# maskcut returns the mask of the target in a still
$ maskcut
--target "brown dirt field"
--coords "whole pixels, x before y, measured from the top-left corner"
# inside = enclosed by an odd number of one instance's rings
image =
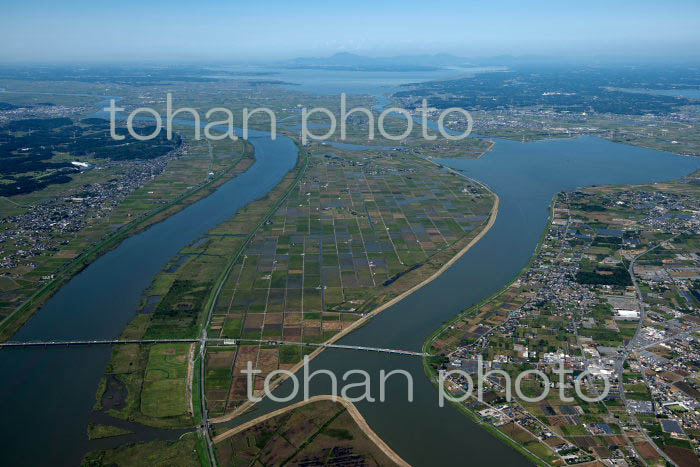
[[[597,457],[603,458],[604,459],[608,459],[612,457],[612,455],[609,449],[605,447],[599,446],[593,448],[593,450]]]
[[[266,316],[265,320],[265,324],[282,324],[283,320],[283,314],[281,313],[267,313]]]
[[[285,327],[283,331],[284,340],[295,342],[300,342],[301,340],[302,328],[298,327],[290,327],[292,328]]]
[[[570,438],[572,442],[581,448],[586,448],[596,446],[597,444],[595,440],[592,436],[575,436]]]
[[[342,329],[344,323],[340,321],[324,321],[323,323],[323,327],[324,331],[338,331]]]
[[[207,399],[213,401],[219,400],[223,400],[227,399],[228,391],[223,389],[221,390],[208,390],[207,393]]]
[[[244,328],[255,328],[259,329],[262,327],[265,317],[264,313],[258,313],[254,314],[250,314],[246,317],[245,324]]]
[[[68,259],[73,258],[77,256],[77,252],[73,250],[61,250],[54,255],[55,258]]]
[[[319,327],[304,327],[303,330],[303,336],[317,336],[321,335],[321,328]]]
[[[682,380],[683,378],[682,376],[672,372],[668,371],[664,371],[660,376],[661,376],[672,382],[676,382]]]
[[[264,388],[264,382],[265,378],[261,376],[256,376],[254,380],[254,386],[253,386],[255,391],[262,391]]]
[[[391,464],[390,460],[383,456],[372,442],[366,438],[347,413],[343,412],[335,421],[314,440],[313,444],[308,446],[298,454],[299,463],[306,463],[323,462],[329,455],[333,456],[332,463],[336,465],[347,465],[347,463],[358,463],[358,456],[361,456],[363,464],[369,467]],[[354,438],[350,441],[340,440],[331,434],[334,429],[346,430]]]
[[[546,418],[549,420],[549,425],[554,426],[561,426],[570,425],[569,421],[563,416],[550,416]]]
[[[617,445],[620,446],[624,446],[628,444],[626,439],[625,436],[621,435],[613,435],[608,437],[608,439],[610,439],[612,443]]]
[[[700,398],[700,391],[699,391],[695,389],[687,383],[680,381],[682,382],[678,382],[674,383],[674,386],[681,390],[692,397],[696,398]]]
[[[629,437],[633,444],[640,442],[646,441],[646,438],[641,434],[637,432],[631,431],[624,431],[625,434]]]
[[[434,346],[440,349],[444,348],[448,341],[440,339],[436,339],[433,343]]]
[[[697,456],[693,451],[683,448],[675,446],[667,446],[663,449],[669,457],[680,467],[695,467],[700,466],[700,462]]]
[[[501,426],[498,428],[506,433],[506,434],[520,443],[524,443],[536,440],[534,437],[520,426],[514,422],[512,422]]]
[[[246,383],[246,379],[238,377],[240,378],[235,378],[231,387],[229,398],[232,401],[240,401],[246,399],[246,390],[247,392]]]
[[[566,444],[565,441],[560,438],[556,437],[550,437],[543,441],[548,446],[553,448],[562,445]]]
[[[278,368],[278,349],[261,349],[258,356],[258,369],[262,370],[261,376],[265,376],[270,372]]]
[[[285,313],[284,316],[284,322],[285,326],[290,325],[294,326],[295,325],[300,325],[302,321],[302,314],[300,313]]]
[[[634,446],[636,451],[646,460],[654,459],[656,458],[660,458],[661,456],[654,448],[650,443],[645,441],[641,443],[636,443]]]
[[[214,369],[230,368],[232,364],[235,355],[235,351],[227,351],[223,352],[207,352],[208,362],[208,367]]]
[[[258,346],[241,346],[239,349],[239,354],[235,364],[235,373],[236,375],[240,374],[240,370],[247,368],[247,362],[251,361],[254,368],[257,361]]]

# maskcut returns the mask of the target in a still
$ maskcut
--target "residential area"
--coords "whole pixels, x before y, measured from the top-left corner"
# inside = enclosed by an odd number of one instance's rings
[[[700,229],[699,180],[697,173],[673,182],[641,186],[602,186],[558,194],[552,205],[551,224],[530,264],[516,280],[498,294],[473,307],[433,338],[431,350],[442,355],[431,362],[434,369],[461,369],[471,375],[476,373],[475,359],[482,357],[488,370],[504,370],[514,378],[521,370],[538,369],[550,376],[549,394],[541,402],[506,401],[503,376],[487,376],[486,383],[491,389],[490,400],[465,402],[475,418],[492,426],[549,464],[571,464],[597,460],[609,465],[664,465],[669,459],[678,465],[697,465],[700,414],[698,402],[698,356],[700,258],[697,253]],[[586,370],[579,382],[590,398],[604,392],[604,377],[609,381],[609,390],[601,402],[589,403],[574,394],[575,379]],[[523,380],[523,391],[529,399],[546,391],[537,377]],[[454,394],[464,393],[466,377],[452,375]],[[553,370],[560,365],[571,371],[562,386]],[[560,397],[560,386],[567,397]]]

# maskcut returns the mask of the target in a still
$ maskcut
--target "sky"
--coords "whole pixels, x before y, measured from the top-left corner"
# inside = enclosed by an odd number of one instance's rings
[[[635,1],[621,0],[552,1],[524,0],[459,1],[355,0],[351,2],[304,0],[298,2],[270,0],[247,1],[106,0],[2,0],[0,9],[0,62],[33,61],[62,62],[179,60],[184,61],[226,61],[283,59],[299,56],[324,56],[339,52],[350,52],[373,56],[444,52],[469,57],[500,55],[545,55],[574,57],[607,55],[657,57],[700,56],[700,4],[698,0]]]

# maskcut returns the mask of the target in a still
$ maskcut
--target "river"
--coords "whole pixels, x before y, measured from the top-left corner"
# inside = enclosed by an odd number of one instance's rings
[[[700,168],[700,160],[586,137],[525,143],[498,140],[494,150],[479,160],[448,159],[439,161],[491,186],[502,199],[497,221],[489,233],[444,274],[344,339],[340,343],[419,350],[425,337],[448,318],[495,291],[511,280],[527,262],[547,221],[547,206],[555,192],[592,184],[649,182],[671,179]],[[126,240],[117,248],[101,257],[67,283],[13,339],[115,338],[132,317],[146,287],[176,253],[248,203],[266,194],[296,162],[297,148],[289,138],[281,137],[273,141],[256,131],[251,141],[256,147],[256,162],[249,170],[218,188],[216,192],[143,232]],[[0,366],[6,382],[0,388],[0,396],[4,402],[3,445],[0,461],[3,465],[76,465],[90,447],[84,430],[91,415],[95,391],[109,357],[109,348],[41,349],[15,349],[0,351]],[[386,403],[359,403],[359,409],[376,432],[409,463],[420,465],[493,462],[505,465],[521,465],[525,458],[477,426],[451,406],[437,409],[437,393],[423,374],[421,359],[353,351],[325,351],[311,364],[312,368],[328,368],[340,375],[349,368],[362,368],[374,375],[381,369],[404,368],[413,375],[415,401],[408,404],[404,381],[390,378]],[[312,393],[326,393],[329,385],[319,378],[312,386]],[[275,406],[264,400],[248,418],[258,416]],[[285,395],[286,383],[278,390]]]
[[[13,340],[109,339],[118,337],[125,326],[134,316],[144,291],[156,275],[182,248],[194,242],[218,224],[234,215],[240,208],[268,193],[296,163],[298,149],[292,140],[283,137],[273,141],[263,132],[251,132],[250,140],[255,146],[255,162],[249,170],[220,186],[214,193],[144,231],[125,240],[115,249],[102,256],[63,286],[15,336]],[[77,348],[19,348],[0,351],[0,372],[4,378],[4,384],[0,385],[0,399],[3,403],[2,448],[0,455],[0,465],[78,465],[85,452],[96,445],[88,445],[86,429],[95,400],[96,389],[110,356],[110,347]]]
[[[436,160],[487,184],[499,194],[501,200],[499,214],[493,227],[477,244],[440,277],[380,314],[369,323],[337,343],[343,344],[419,350],[427,335],[459,312],[493,293],[513,279],[529,260],[547,223],[549,203],[556,192],[595,184],[633,184],[673,179],[700,168],[700,160],[637,147],[623,145],[592,137],[523,143],[497,139],[494,150],[480,159],[440,159]],[[425,377],[421,359],[359,351],[326,350],[310,364],[310,370],[331,369],[341,383],[344,372],[351,369],[365,369],[373,377],[372,396],[378,396],[377,379],[380,370],[404,369],[413,375],[415,401],[408,403],[405,380],[389,379],[385,403],[360,402],[357,406],[372,428],[406,461],[416,466],[468,464],[522,465],[525,461],[521,454],[499,441],[450,405],[439,409],[437,391]],[[264,399],[253,412],[227,424],[233,426],[278,408],[278,404]],[[311,395],[330,393],[329,379],[322,376],[311,381]],[[289,394],[290,383],[283,383],[276,392],[280,398]],[[349,393],[356,396],[362,391]]]

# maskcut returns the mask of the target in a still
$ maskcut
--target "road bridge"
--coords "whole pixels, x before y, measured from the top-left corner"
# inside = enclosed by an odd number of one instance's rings
[[[37,347],[62,346],[81,346],[104,345],[181,343],[197,343],[202,342],[202,339],[192,338],[186,338],[182,339],[117,339],[95,340],[69,340],[35,341],[18,342],[10,341],[0,343],[0,348]],[[430,355],[426,353],[405,350],[373,347],[337,344],[309,343],[273,340],[253,339],[244,339],[240,340],[215,338],[207,338],[204,342],[217,345],[240,345],[251,344],[274,345],[304,345],[316,347],[350,350],[368,351],[400,355],[424,357]]]

